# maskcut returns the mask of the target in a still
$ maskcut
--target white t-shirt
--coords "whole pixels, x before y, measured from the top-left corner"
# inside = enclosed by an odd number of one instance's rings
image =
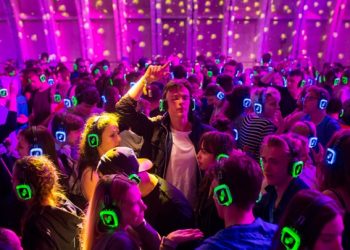
[[[197,165],[195,148],[191,141],[189,137],[190,131],[186,132],[178,131],[172,128],[171,130],[173,142],[171,153],[166,175],[166,180],[172,184],[181,191],[188,200],[193,207],[194,207],[196,201],[197,193],[197,173],[196,169]]]

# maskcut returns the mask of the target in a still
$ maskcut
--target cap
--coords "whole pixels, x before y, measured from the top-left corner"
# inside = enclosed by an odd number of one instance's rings
[[[128,175],[132,174],[136,174],[140,172],[146,171],[152,168],[153,164],[149,159],[143,158],[137,158],[134,152],[131,148],[125,147],[116,147],[111,149],[104,154],[101,158],[97,166],[97,173],[104,175],[114,174],[122,172]]]

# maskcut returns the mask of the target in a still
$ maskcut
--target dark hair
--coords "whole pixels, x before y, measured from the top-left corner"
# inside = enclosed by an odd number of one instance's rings
[[[150,91],[150,95],[147,95],[143,96],[143,98],[151,102],[155,101],[159,101],[161,99],[162,95],[162,88],[163,86],[161,82],[152,82],[148,87],[148,91]]]
[[[119,101],[120,97],[120,93],[118,88],[116,87],[111,86],[107,86],[105,90],[105,94],[106,102],[104,108],[105,111],[110,113],[114,113],[115,111],[115,103],[117,103]]]
[[[234,151],[229,157],[228,159],[224,159],[223,165],[220,167],[221,177],[222,175],[221,182],[218,177],[219,171],[217,174],[216,179],[218,179],[220,183],[226,184],[229,188],[232,195],[233,204],[242,209],[247,210],[251,209],[255,203],[259,196],[263,178],[263,174],[261,169],[257,162],[246,154],[239,151]]]
[[[299,191],[291,200],[279,223],[279,229],[276,231],[273,243],[273,249],[285,249],[285,246],[281,242],[281,230],[285,227],[290,227],[297,231],[298,234],[301,238],[301,244],[299,249],[313,249],[314,246],[324,226],[338,215],[344,214],[333,199],[315,190],[309,189]],[[303,221],[301,218],[303,215]]]
[[[184,87],[189,91],[191,97],[192,95],[192,88],[190,83],[185,79],[175,79],[170,81],[166,84],[166,85],[163,91],[162,99],[166,99],[166,96],[168,92],[175,89],[178,90]]]
[[[76,66],[77,65],[81,62],[84,62],[85,64],[85,60],[82,58],[77,58],[75,61]]]
[[[225,68],[227,66],[231,66],[235,67],[237,64],[238,63],[234,60],[229,60],[231,61],[226,62],[223,67]]]
[[[61,76],[64,80],[68,81],[70,76],[70,72],[68,68],[62,63],[60,61],[56,67],[56,73],[60,75],[61,75]]]
[[[250,88],[247,86],[235,86],[232,93],[233,94],[227,95],[227,99],[229,103],[226,108],[225,113],[226,116],[232,121],[234,120],[240,115],[244,112],[243,101],[246,98],[250,98]]]
[[[350,158],[348,157],[350,154],[350,130],[340,130],[333,135],[327,146],[328,148],[332,148],[336,153],[335,163],[331,165],[323,164],[322,170],[324,177],[322,185],[321,185],[323,189],[327,189],[340,187],[344,187],[346,191],[350,194]]]
[[[216,64],[208,63],[209,64],[205,64],[204,66],[208,71],[212,71],[213,75],[213,76],[217,76],[219,73],[219,69],[217,65]]]
[[[318,99],[325,98],[328,102],[330,98],[329,92],[325,89],[321,87],[316,86],[312,85],[314,86],[311,86],[307,88],[307,92],[312,92],[318,96],[316,97],[320,98]]]
[[[57,130],[62,127],[66,130],[67,134],[71,131],[82,129],[84,125],[84,121],[80,116],[73,114],[69,112],[63,112],[59,113],[56,113],[53,118],[51,124],[51,129],[53,136]]]
[[[303,80],[304,76],[304,75],[302,71],[298,69],[294,69],[296,70],[292,70],[289,74],[290,77],[298,76],[302,78]]]
[[[262,56],[262,61],[265,65],[265,63],[270,63],[272,58],[272,55],[269,53],[264,53]]]
[[[55,141],[53,137],[47,128],[43,126],[31,126],[19,132],[19,136],[23,136],[24,139],[31,145],[37,144],[38,145],[42,148],[44,156],[45,155],[47,155],[50,160],[55,164],[58,169],[59,165],[57,153],[55,147]]]
[[[177,65],[172,67],[171,72],[173,72],[174,78],[177,79],[182,79],[186,78],[187,74],[185,67],[182,65]]]
[[[132,82],[137,82],[141,76],[142,75],[138,72],[131,72],[127,74],[126,73],[125,80],[130,84]]]
[[[82,84],[77,85],[75,91],[75,95],[77,99],[79,104],[84,103],[88,104],[89,105],[93,105],[99,103],[100,99],[99,93],[96,87],[92,85]]]
[[[213,131],[208,131],[210,132],[205,132],[201,137],[198,146],[201,147],[203,143],[203,148],[208,152],[215,155],[216,158],[219,154],[225,154],[229,155],[232,151],[234,147],[233,140],[234,142],[234,140],[231,135],[228,134],[223,132]]]
[[[342,103],[340,99],[338,98],[332,97],[329,101],[326,109],[328,114],[339,113],[341,111],[342,107]]]
[[[224,91],[223,88],[215,84],[209,84],[206,88],[204,92],[204,96],[216,96],[219,92],[223,92]]]
[[[227,94],[228,93],[232,92],[234,86],[233,85],[233,80],[231,76],[224,74],[220,74],[216,79],[216,83],[220,85],[224,90]]]

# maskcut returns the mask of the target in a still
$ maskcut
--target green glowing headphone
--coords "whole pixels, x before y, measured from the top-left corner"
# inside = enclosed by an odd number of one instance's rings
[[[90,132],[87,136],[87,140],[88,144],[91,148],[97,148],[100,144],[101,143],[100,139],[98,135],[98,123],[100,116],[97,116],[93,122],[91,131]]]
[[[111,188],[113,181],[115,177],[111,178],[113,179],[107,181],[105,184],[105,192],[104,197],[103,208],[99,213],[100,219],[103,225],[109,229],[116,229],[119,225],[119,218],[118,214],[120,214],[120,210],[117,206],[113,205],[113,202],[111,196]]]
[[[304,225],[306,218],[313,215],[314,211],[316,211],[322,206],[329,202],[329,200],[321,200],[315,199],[309,203],[301,213],[299,217],[297,218],[293,224],[288,226],[284,226],[281,231],[281,236],[280,240],[281,242],[287,250],[297,250],[300,248],[302,241],[302,236],[298,230],[299,229]]]
[[[217,175],[219,183],[220,184],[216,186],[213,191],[214,192],[214,196],[216,199],[219,205],[226,206],[228,206],[232,204],[233,200],[232,195],[230,189],[226,184],[222,183],[223,179],[223,175],[222,166],[225,158],[226,159],[230,157],[226,154],[219,154],[216,159],[217,161],[218,167],[218,171]]]
[[[20,184],[16,185],[16,187],[15,187],[18,198],[25,201],[32,199],[32,198],[34,194],[33,189],[27,180],[25,170],[26,172],[27,166],[23,166],[20,176],[19,175]]]

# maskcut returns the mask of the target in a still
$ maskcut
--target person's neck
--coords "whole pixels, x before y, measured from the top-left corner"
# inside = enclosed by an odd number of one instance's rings
[[[179,131],[190,131],[191,129],[191,124],[186,116],[181,118],[175,118],[171,119],[171,127],[176,130]]]
[[[316,125],[317,125],[322,122],[322,121],[326,115],[324,111],[318,110],[309,114],[310,116],[311,121]]]
[[[239,225],[246,225],[251,224],[254,222],[255,218],[252,211],[252,207],[248,210],[244,210],[239,208],[234,205],[229,206],[231,207],[223,208],[225,209],[224,214],[225,228],[232,226]]]
[[[152,174],[150,174],[145,171],[143,172],[138,173],[139,178],[140,176],[141,182],[139,183],[139,187],[141,194],[141,196],[144,197],[146,196],[153,191],[156,186],[158,182],[158,179]]]
[[[278,185],[275,185],[276,192],[277,194],[277,198],[275,204],[276,208],[277,206],[282,198],[282,197],[284,193],[288,187],[291,181],[292,181],[292,177],[291,177],[286,181],[282,182]]]

